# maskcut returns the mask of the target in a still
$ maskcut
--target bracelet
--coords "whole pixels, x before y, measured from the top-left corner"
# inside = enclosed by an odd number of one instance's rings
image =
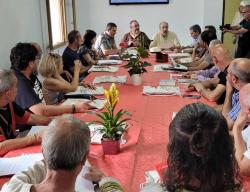
[[[72,113],[76,113],[76,108],[75,104],[72,104]]]

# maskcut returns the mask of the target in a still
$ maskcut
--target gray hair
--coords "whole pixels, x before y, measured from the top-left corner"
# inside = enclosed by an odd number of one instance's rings
[[[4,94],[6,92],[13,87],[17,80],[14,74],[9,70],[0,70],[0,95]]]
[[[217,39],[215,39],[211,41],[209,45],[209,47],[210,49],[219,44],[223,44],[221,43],[223,42]]]
[[[71,115],[64,115],[60,117],[53,120],[49,125],[43,136],[42,145],[43,153],[47,167],[51,170],[72,170],[76,168],[84,159],[88,153],[90,142],[90,132],[88,127],[85,123],[80,120],[75,118]]]
[[[235,59],[232,64],[233,64],[231,70],[232,68],[232,74],[236,76],[238,79],[244,83],[250,83],[250,60],[245,58],[237,58],[239,59]]]

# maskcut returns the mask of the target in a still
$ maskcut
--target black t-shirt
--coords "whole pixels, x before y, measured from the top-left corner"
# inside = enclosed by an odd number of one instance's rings
[[[239,40],[238,42],[239,46],[241,46],[246,49],[250,50],[250,20],[248,20],[248,21],[244,19],[245,20],[243,20],[240,22],[240,26],[245,29],[249,31],[239,36]]]
[[[219,84],[226,86],[227,80],[227,68],[229,67],[226,67],[224,71],[221,71],[218,75],[219,81],[218,85]],[[224,92],[219,99],[218,98],[217,104],[223,104],[225,99],[226,93],[226,91],[224,91]]]
[[[73,50],[67,46],[64,51],[62,56],[63,60],[64,70],[68,71],[69,72],[73,75],[73,71],[72,69],[74,66],[74,61],[76,60],[80,60],[80,58],[78,54],[76,49],[76,51],[74,50]]]
[[[13,115],[15,116],[15,123],[14,127],[17,123],[22,124],[26,124],[29,117],[29,113],[26,113],[26,111],[14,102],[12,102],[12,104],[14,115],[13,113],[12,115],[10,104],[9,104],[2,108],[0,108],[0,124],[1,132],[3,132],[5,138],[7,139],[11,139],[16,138],[14,131],[13,124],[14,123],[12,120]],[[26,114],[28,115],[25,115]]]
[[[32,75],[31,74],[30,79],[26,78],[20,71],[16,70],[15,69],[15,74],[18,80],[17,92],[17,96],[16,97],[15,102],[24,109],[26,110],[30,108],[32,106],[43,102],[44,103],[45,103],[43,95],[42,86],[36,75]]]

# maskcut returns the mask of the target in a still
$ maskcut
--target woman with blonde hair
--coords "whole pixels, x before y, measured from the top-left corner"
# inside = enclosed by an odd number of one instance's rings
[[[63,63],[61,55],[50,53],[43,57],[41,64],[40,62],[39,71],[39,78],[42,83],[43,87],[44,96],[45,98],[46,104],[54,104],[58,103],[65,93],[72,92],[76,91],[76,90],[78,86],[80,69],[81,69],[81,64],[79,60],[75,60],[74,71],[73,77],[71,83],[68,82],[61,77],[61,75],[63,71]]]

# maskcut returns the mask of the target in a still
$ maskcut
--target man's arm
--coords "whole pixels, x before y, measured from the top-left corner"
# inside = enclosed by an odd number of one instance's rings
[[[31,145],[35,144],[39,144],[41,141],[41,137],[38,135],[31,135],[33,136],[28,136],[21,138],[17,138],[13,139],[5,140],[1,142],[0,143],[0,156],[2,156],[8,152],[12,150],[13,150],[25,147]]]
[[[223,28],[223,32],[227,32],[231,33],[235,35],[240,35],[245,33],[249,31],[248,30],[244,28],[239,28],[241,29],[235,29],[237,30],[231,29],[232,30],[224,29]]]
[[[210,101],[217,101],[219,99],[226,89],[226,87],[224,85],[220,84],[217,85],[215,89],[212,90],[206,89],[205,88],[202,84],[198,83],[196,84],[194,84],[195,89],[199,92],[200,92],[202,96],[206,98]]]
[[[56,106],[52,105],[48,105],[41,103],[34,105],[29,108],[32,112],[38,115],[51,116],[55,116],[64,114],[77,112],[78,113],[82,113],[87,111],[90,107],[88,103],[81,103],[74,105],[64,105],[66,106],[60,105]],[[74,108],[75,106],[75,110],[74,112]]]
[[[191,67],[193,66],[187,68],[189,69],[187,70],[194,71],[202,70],[208,67],[210,65],[206,62],[208,61],[203,60],[199,65],[195,66]]]
[[[48,118],[48,117],[40,115],[31,114],[29,119],[28,120],[27,124],[34,125],[48,125],[50,123],[51,119]]]
[[[246,125],[247,115],[247,114],[241,111],[233,127],[233,132],[235,148],[235,153],[236,159],[238,163],[240,170],[241,175],[246,176],[250,176],[250,159],[249,159],[243,154],[248,150],[242,136],[242,131],[245,125]],[[247,129],[249,129],[248,127]]]
[[[227,118],[229,112],[232,108],[232,102],[233,88],[230,83],[231,82],[227,81],[226,88],[226,95],[224,103],[222,110],[222,113],[225,118]]]

